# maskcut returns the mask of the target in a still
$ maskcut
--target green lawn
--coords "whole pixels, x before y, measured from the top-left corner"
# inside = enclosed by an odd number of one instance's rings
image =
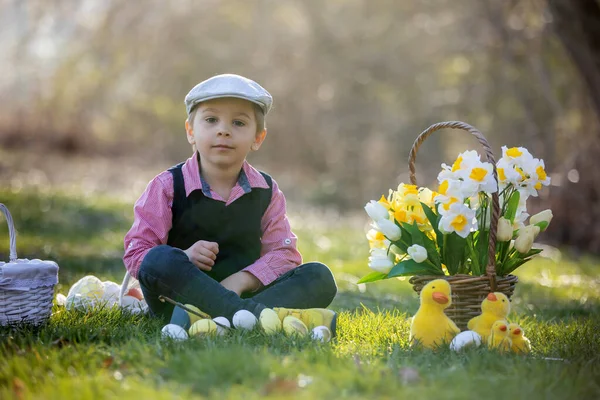
[[[360,222],[325,214],[291,217],[305,261],[318,260],[327,263],[335,273],[340,291],[332,306],[340,313],[337,341],[325,344],[281,335],[267,337],[259,331],[237,332],[222,338],[196,338],[180,344],[160,341],[160,324],[148,317],[127,315],[115,310],[98,310],[85,314],[55,309],[49,324],[40,329],[0,330],[0,399],[82,399],[265,398],[444,398],[575,399],[600,398],[600,284],[598,260],[591,258],[555,262],[541,257],[516,271],[520,279],[514,297],[511,319],[521,323],[534,348],[530,356],[500,355],[482,348],[459,354],[444,350],[434,352],[408,349],[409,317],[417,310],[418,300],[407,281],[393,280],[356,286],[357,279],[366,273],[367,245]],[[11,209],[18,231],[19,257],[53,259],[61,266],[58,290],[65,294],[72,283],[88,273],[118,282],[123,278],[122,238],[132,222],[132,205],[112,200],[52,193],[12,192],[0,189],[0,200]],[[7,228],[0,218],[0,259],[8,261]]]

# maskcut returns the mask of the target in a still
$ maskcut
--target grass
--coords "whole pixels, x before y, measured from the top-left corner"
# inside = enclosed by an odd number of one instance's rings
[[[458,354],[445,349],[435,352],[410,349],[408,345],[409,318],[418,308],[418,300],[407,281],[393,280],[357,286],[358,278],[368,272],[366,265],[367,250],[361,221],[341,216],[316,214],[292,219],[305,260],[319,260],[331,266],[341,290],[331,307],[340,312],[337,341],[325,344],[302,338],[268,337],[257,331],[237,332],[222,338],[198,338],[182,343],[160,341],[160,324],[151,318],[126,314],[116,310],[97,309],[87,313],[69,312],[55,306],[50,322],[42,328],[0,329],[0,399],[113,399],[288,398],[476,398],[580,399],[600,397],[600,283],[597,260],[592,257],[556,262],[541,257],[516,271],[520,279],[513,301],[512,319],[523,326],[535,349],[529,356],[501,355],[481,348]],[[123,278],[122,238],[131,224],[132,206],[111,199],[31,191],[12,192],[0,189],[0,199],[12,211],[19,233],[18,242],[19,257],[57,260],[61,268],[57,290],[66,294],[71,284],[87,273],[118,282]],[[8,239],[0,240],[0,260],[8,260]],[[7,238],[6,226],[0,226],[0,238]]]

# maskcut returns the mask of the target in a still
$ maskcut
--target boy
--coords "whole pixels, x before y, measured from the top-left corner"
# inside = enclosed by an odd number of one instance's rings
[[[335,334],[336,315],[333,311],[317,308],[329,306],[337,291],[332,272],[322,263],[301,264],[302,258],[296,248],[296,237],[292,232],[286,215],[284,195],[270,176],[255,169],[245,160],[248,153],[259,149],[267,134],[265,119],[272,105],[272,96],[256,82],[238,75],[225,74],[213,77],[196,85],[184,98],[188,116],[185,125],[188,142],[195,148],[194,155],[186,161],[156,176],[134,206],[134,224],[125,237],[124,263],[130,274],[139,280],[144,296],[152,313],[185,328],[189,327],[189,317],[179,308],[157,300],[161,294],[184,304],[191,304],[212,316],[225,316],[230,322],[237,311],[248,310],[258,318],[264,308],[285,307],[277,310],[280,317],[293,313],[308,321],[316,312]],[[309,311],[290,310],[313,308]]]

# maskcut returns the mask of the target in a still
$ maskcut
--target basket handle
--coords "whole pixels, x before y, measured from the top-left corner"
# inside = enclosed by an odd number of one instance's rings
[[[16,261],[17,257],[16,246],[16,234],[12,217],[8,209],[4,204],[0,203],[0,209],[5,216],[7,221],[9,230],[10,246],[10,250],[9,261],[12,262]]]
[[[409,156],[409,160],[410,180],[413,185],[417,185],[415,174],[415,162],[417,151],[425,139],[432,133],[438,130],[446,128],[460,129],[468,132],[475,136],[485,151],[486,160],[491,163],[493,168],[493,177],[498,185],[498,180],[495,157],[489,144],[481,132],[474,127],[466,123],[458,121],[449,121],[434,124],[422,132],[413,143]],[[492,291],[496,290],[496,276],[495,255],[497,228],[500,211],[499,206],[499,198],[497,190],[492,196],[492,207],[488,251],[488,264],[486,267],[486,273],[489,277]]]

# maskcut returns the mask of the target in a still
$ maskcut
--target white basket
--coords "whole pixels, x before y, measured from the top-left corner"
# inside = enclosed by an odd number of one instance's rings
[[[58,265],[52,261],[17,259],[16,246],[16,235],[12,216],[4,204],[0,203],[0,209],[6,218],[9,230],[10,248],[9,263],[0,262],[0,325],[4,326],[24,323],[38,325],[47,321],[51,313],[54,288],[58,281]]]

